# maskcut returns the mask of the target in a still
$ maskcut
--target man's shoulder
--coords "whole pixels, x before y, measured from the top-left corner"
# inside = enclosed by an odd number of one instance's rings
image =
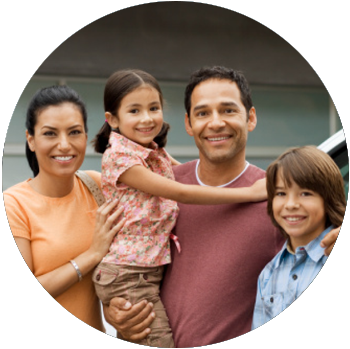
[[[262,169],[252,164],[249,164],[249,166],[246,172],[246,174],[252,177],[256,177],[258,179],[264,178],[266,174],[265,170]]]
[[[172,166],[175,177],[175,180],[181,182],[186,181],[186,182],[191,178],[195,178],[195,171],[196,165],[198,160],[193,160],[180,165]]]

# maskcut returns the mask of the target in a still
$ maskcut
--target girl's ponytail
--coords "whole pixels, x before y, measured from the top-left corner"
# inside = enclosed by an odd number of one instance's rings
[[[93,140],[92,143],[95,151],[99,153],[103,154],[108,147],[110,134],[112,130],[108,122],[105,122]]]
[[[167,137],[170,127],[169,123],[163,122],[162,128],[158,135],[154,138],[154,142],[160,147],[158,148],[164,148],[166,145],[167,141]]]

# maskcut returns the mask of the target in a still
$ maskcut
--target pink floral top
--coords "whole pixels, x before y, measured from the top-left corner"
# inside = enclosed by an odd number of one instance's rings
[[[101,262],[113,263],[121,265],[156,266],[167,264],[171,262],[169,236],[175,224],[178,213],[178,207],[176,202],[171,200],[153,196],[118,182],[118,178],[127,170],[133,166],[140,165],[164,177],[174,180],[171,162],[164,148],[158,148],[157,144],[153,142],[150,148],[146,148],[113,131],[109,140],[110,146],[103,155],[102,162],[102,190],[106,199],[120,198],[120,202],[124,207],[123,216],[127,217],[127,221],[122,229],[113,240],[108,253]]]

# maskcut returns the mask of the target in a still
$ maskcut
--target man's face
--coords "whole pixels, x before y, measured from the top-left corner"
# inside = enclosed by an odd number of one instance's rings
[[[245,149],[248,135],[248,131],[254,130],[257,121],[256,118],[255,108],[251,108],[248,115],[240,97],[240,91],[236,83],[229,80],[209,79],[197,85],[193,91],[191,98],[190,122],[186,113],[185,122],[186,130],[189,135],[194,137],[195,142],[200,152],[200,159],[215,163],[223,163],[229,161],[245,161]]]

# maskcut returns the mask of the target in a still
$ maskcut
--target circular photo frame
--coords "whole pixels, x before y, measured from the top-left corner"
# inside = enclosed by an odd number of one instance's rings
[[[253,19],[233,11],[207,4],[186,2],[161,2],[136,6],[112,13],[87,25],[66,40],[47,57],[28,83],[16,107],[7,135],[4,149],[2,179],[6,212],[11,230],[22,255],[35,276],[47,290],[64,308],[89,325],[114,336],[116,332],[105,320],[113,321],[111,308],[122,305],[113,301],[117,296],[133,305],[145,299],[153,304],[154,320],[151,333],[141,344],[162,347],[197,347],[225,341],[244,334],[270,321],[296,301],[319,273],[327,258],[320,243],[328,233],[338,233],[345,211],[345,199],[348,193],[349,170],[344,131],[331,98],[323,83],[304,57],[282,37]],[[155,141],[161,132],[167,132],[170,123],[166,146]],[[266,176],[268,186],[253,184]],[[96,296],[97,288],[104,307]]]

